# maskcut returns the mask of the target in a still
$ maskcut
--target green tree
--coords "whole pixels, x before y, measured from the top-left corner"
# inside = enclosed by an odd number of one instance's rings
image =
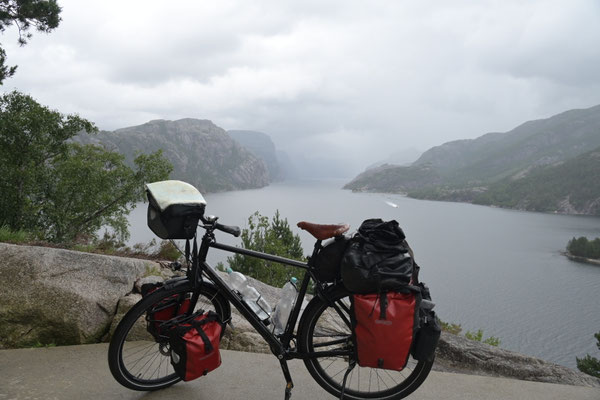
[[[71,240],[79,235],[92,236],[103,226],[111,226],[121,241],[128,238],[128,222],[126,217],[137,202],[144,200],[144,182],[160,180],[167,178],[172,168],[159,151],[150,155],[139,155],[134,159],[135,170],[125,164],[125,157],[119,153],[107,151],[101,147],[89,145],[85,146],[73,143],[68,145],[68,151],[58,157],[53,164],[51,181],[43,187],[40,225],[46,238],[57,241]]]
[[[579,370],[587,374],[600,378],[600,360],[596,358],[591,356],[588,353],[583,359],[576,358],[577,366]],[[594,335],[597,341],[597,346],[600,351],[600,331]]]
[[[24,229],[39,232],[46,239],[54,241],[70,241],[79,235],[92,236],[102,226],[111,226],[122,240],[128,236],[126,217],[134,203],[143,199],[143,182],[167,178],[172,168],[159,152],[149,155],[139,155],[135,160],[135,170],[127,166],[122,155],[91,145],[84,146],[68,141],[82,130],[93,132],[97,129],[91,122],[74,115],[65,116],[39,104],[29,96],[15,91],[0,97],[0,200],[0,226],[6,226],[13,230]]]
[[[576,256],[584,257],[594,259],[600,259],[600,237],[593,240],[589,240],[585,237],[574,238],[575,237],[568,242],[567,249],[570,253]]]
[[[17,27],[19,34],[18,42],[21,46],[25,45],[32,36],[30,30],[32,27],[41,32],[49,33],[59,25],[61,9],[55,0],[0,0],[0,33],[3,33],[9,26],[14,25]],[[6,53],[0,44],[0,86],[5,79],[11,77],[16,72],[17,66],[10,66],[6,65]]]
[[[39,104],[33,98],[16,91],[0,96],[0,193],[0,225],[5,224],[13,229],[31,229],[33,223],[38,221],[37,214],[42,203],[35,200],[41,197],[40,192],[52,175],[51,165],[54,159],[68,151],[67,140],[71,138],[78,132],[84,130],[91,132],[97,130],[92,123],[75,115],[64,116]]]
[[[248,218],[248,228],[243,228],[241,236],[243,248],[263,252],[297,260],[304,260],[300,237],[292,232],[287,220],[280,217],[279,211],[277,211],[271,221],[257,211]],[[287,266],[273,262],[237,254],[227,259],[231,268],[273,286],[280,287],[293,276],[301,277],[304,271],[300,268]]]

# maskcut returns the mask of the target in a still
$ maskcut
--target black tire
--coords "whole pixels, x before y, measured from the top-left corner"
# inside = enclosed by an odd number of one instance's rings
[[[349,325],[350,295],[343,287],[332,288],[327,293],[328,302],[316,296],[311,300],[303,314],[299,325],[298,342],[299,351],[305,353],[328,350],[351,350],[353,346],[350,336],[352,331]],[[383,399],[388,400],[404,398],[417,389],[425,380],[431,369],[433,362],[427,362],[417,361],[410,357],[406,367],[401,371],[395,371],[356,366],[348,376],[343,398],[356,400],[361,399]],[[337,357],[313,358],[304,360],[307,369],[318,384],[330,393],[339,398],[341,394],[343,379],[349,364],[347,355]],[[342,312],[344,319],[330,304],[334,303]]]
[[[146,296],[129,310],[118,325],[110,341],[108,359],[110,370],[113,376],[119,383],[128,388],[141,391],[151,391],[161,389],[172,385],[180,380],[171,366],[167,340],[154,338],[146,328],[148,323],[146,319],[147,311],[162,300],[179,294],[188,295],[192,294],[191,286],[186,282],[173,287],[161,288]],[[228,302],[221,296],[213,285],[205,282],[199,290],[200,295],[194,311],[201,309],[207,311],[211,310],[217,312],[225,320],[230,319],[230,307]]]

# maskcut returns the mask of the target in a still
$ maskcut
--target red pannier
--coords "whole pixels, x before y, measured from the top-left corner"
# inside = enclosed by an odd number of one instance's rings
[[[353,302],[355,325],[354,330],[357,350],[358,364],[363,367],[381,368],[400,371],[405,367],[410,353],[417,314],[415,312],[417,299],[414,293],[387,292],[379,294],[353,295]]]
[[[170,320],[176,317],[184,314],[189,310],[190,302],[189,294],[176,294],[158,302],[148,311],[146,316],[147,324],[147,330],[158,340],[160,336],[164,336],[164,330],[161,326]],[[162,286],[162,282],[157,284],[147,284],[142,286],[142,294],[144,297],[150,294]]]
[[[173,326],[169,331],[170,339],[171,363],[179,377],[185,381],[189,381],[204,375],[220,366],[221,362],[219,347],[222,332],[224,328],[219,315],[211,311],[201,314],[203,311],[195,314],[183,321]]]

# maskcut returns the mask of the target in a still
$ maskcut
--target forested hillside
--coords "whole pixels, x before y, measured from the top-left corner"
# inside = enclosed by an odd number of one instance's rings
[[[475,139],[454,141],[430,149],[409,167],[386,166],[366,171],[344,187],[353,190],[404,193],[416,198],[471,202],[529,210],[583,214],[600,214],[600,163],[597,158],[600,145],[600,105],[584,110],[570,110],[547,119],[527,122],[506,133],[490,133]]]

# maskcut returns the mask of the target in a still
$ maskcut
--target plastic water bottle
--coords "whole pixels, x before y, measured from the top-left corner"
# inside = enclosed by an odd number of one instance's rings
[[[297,279],[293,277],[282,287],[281,297],[277,305],[272,319],[274,324],[274,333],[278,335],[282,334],[286,327],[290,313],[294,306],[297,295],[297,290],[296,285]]]
[[[260,294],[257,289],[249,285],[246,277],[242,273],[234,271],[230,268],[227,269],[230,286],[235,290],[241,294],[243,300],[258,317],[267,325],[270,323],[269,318],[272,311],[271,307],[265,299]]]

